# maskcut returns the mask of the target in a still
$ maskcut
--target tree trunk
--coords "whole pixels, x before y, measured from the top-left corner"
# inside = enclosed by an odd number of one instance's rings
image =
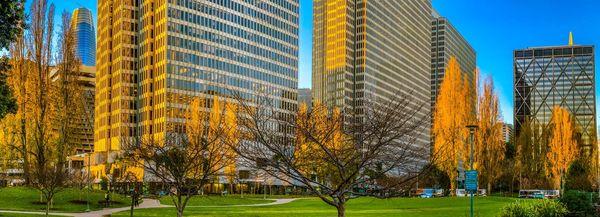
[[[487,186],[487,190],[486,194],[491,196],[491,193],[492,185],[491,181],[488,181]]]
[[[182,191],[178,190],[177,201],[177,216],[179,217],[183,217],[184,208],[182,198],[182,196],[180,192]]]
[[[135,199],[133,193],[131,196],[132,200],[131,201],[130,213],[130,217],[133,217],[134,209],[135,201],[136,197]]]
[[[50,202],[51,204],[50,199],[47,198],[46,202],[46,206],[45,215],[48,216],[49,216],[50,204]]]
[[[345,203],[343,202],[341,202],[337,205],[339,206],[336,206],[338,214],[338,217],[345,217]]]

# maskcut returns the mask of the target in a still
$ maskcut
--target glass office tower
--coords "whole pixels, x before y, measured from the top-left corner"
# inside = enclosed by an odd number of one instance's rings
[[[532,125],[539,126],[539,130],[543,130],[551,120],[553,106],[560,106],[567,109],[575,118],[576,129],[581,140],[580,146],[584,150],[588,150],[597,146],[594,139],[596,135],[595,82],[595,75],[594,46],[571,45],[565,46],[527,48],[514,51],[514,109],[515,115],[514,124],[517,138],[524,123],[528,118]]]
[[[417,104],[424,104],[420,114],[427,116],[430,114],[431,28],[432,9],[430,0],[392,1],[339,0],[314,0],[313,59],[312,92],[314,102],[323,103],[331,108],[337,107],[346,112],[356,112],[358,119],[371,100],[388,98],[396,94],[406,94],[410,92]],[[420,134],[417,144],[422,145],[430,144],[429,126]]]
[[[267,1],[245,0],[175,0],[127,1],[105,0],[98,2],[99,21],[97,76],[95,148],[98,162],[110,162],[114,152],[119,152],[121,143],[136,136],[163,138],[167,130],[182,130],[184,121],[183,116],[191,99],[195,97],[211,97],[215,94],[225,99],[236,93],[247,99],[251,99],[262,93],[268,93],[281,112],[290,112],[297,109],[298,45],[298,0],[271,0]]]
[[[81,60],[83,65],[88,66],[95,66],[96,58],[96,37],[95,30],[92,13],[89,9],[85,8],[78,8],[74,10],[72,17],[72,24],[75,30],[76,34],[76,54]]]

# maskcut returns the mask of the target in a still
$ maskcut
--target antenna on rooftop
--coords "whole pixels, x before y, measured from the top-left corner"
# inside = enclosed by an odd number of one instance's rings
[[[569,32],[569,40],[568,44],[569,46],[573,46],[573,36],[572,32]]]

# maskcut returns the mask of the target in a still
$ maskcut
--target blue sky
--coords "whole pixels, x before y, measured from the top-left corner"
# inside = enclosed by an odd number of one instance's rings
[[[569,31],[573,32],[576,44],[595,45],[600,44],[600,2],[593,0],[433,0],[433,7],[443,16],[447,17],[471,44],[477,52],[477,64],[483,74],[493,78],[501,101],[501,109],[505,121],[512,123],[513,94],[512,89],[512,50],[535,46],[563,45],[567,44]],[[312,0],[300,0],[300,44],[299,87],[311,87],[312,5]],[[96,1],[90,0],[64,0],[55,2],[58,11],[66,10],[70,11],[81,6],[88,7],[96,14]]]

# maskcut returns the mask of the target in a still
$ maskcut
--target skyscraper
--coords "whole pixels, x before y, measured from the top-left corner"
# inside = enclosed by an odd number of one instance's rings
[[[337,107],[345,111],[357,111],[360,116],[360,111],[368,105],[368,101],[379,98],[385,99],[395,94],[405,94],[410,92],[416,103],[426,104],[420,112],[424,115],[429,115],[430,111],[431,29],[431,0],[383,1],[349,0],[314,0],[313,73],[312,82],[313,100],[323,103],[329,107]],[[419,137],[418,143],[425,145],[429,143],[429,127]]]
[[[597,146],[594,142],[596,127],[595,77],[594,46],[574,45],[571,38],[568,46],[534,47],[514,51],[514,80],[515,126],[516,136],[518,136],[522,126],[528,119],[533,126],[538,126],[539,130],[548,125],[551,119],[553,106],[560,106],[566,109],[574,116],[577,133],[581,140],[580,146],[586,151]]]
[[[471,86],[471,90],[475,90],[476,76],[476,53],[475,51],[468,42],[450,22],[447,18],[439,16],[436,11],[433,14],[431,40],[431,103],[432,109],[435,109],[435,103],[439,93],[439,89],[442,83],[447,65],[450,57],[454,56],[459,64],[462,73]],[[474,111],[476,103],[472,103]],[[473,102],[476,100],[474,93]]]
[[[298,0],[255,1],[235,0],[124,1],[107,0],[98,2],[98,43],[95,148],[97,162],[110,162],[114,153],[120,150],[122,142],[137,136],[163,138],[168,130],[182,130],[184,121],[183,115],[191,99],[200,96],[210,97],[216,95],[226,98],[234,92],[247,99],[252,99],[262,92],[267,92],[282,112],[291,112],[297,108],[298,22]]]
[[[313,106],[312,105],[312,92],[310,88],[300,88],[298,91],[298,101],[300,104],[304,103],[309,107]]]
[[[76,52],[77,56],[81,59],[83,65],[88,66],[95,66],[96,58],[96,37],[94,24],[92,14],[90,10],[86,8],[78,8],[74,10],[71,21],[76,33]]]

